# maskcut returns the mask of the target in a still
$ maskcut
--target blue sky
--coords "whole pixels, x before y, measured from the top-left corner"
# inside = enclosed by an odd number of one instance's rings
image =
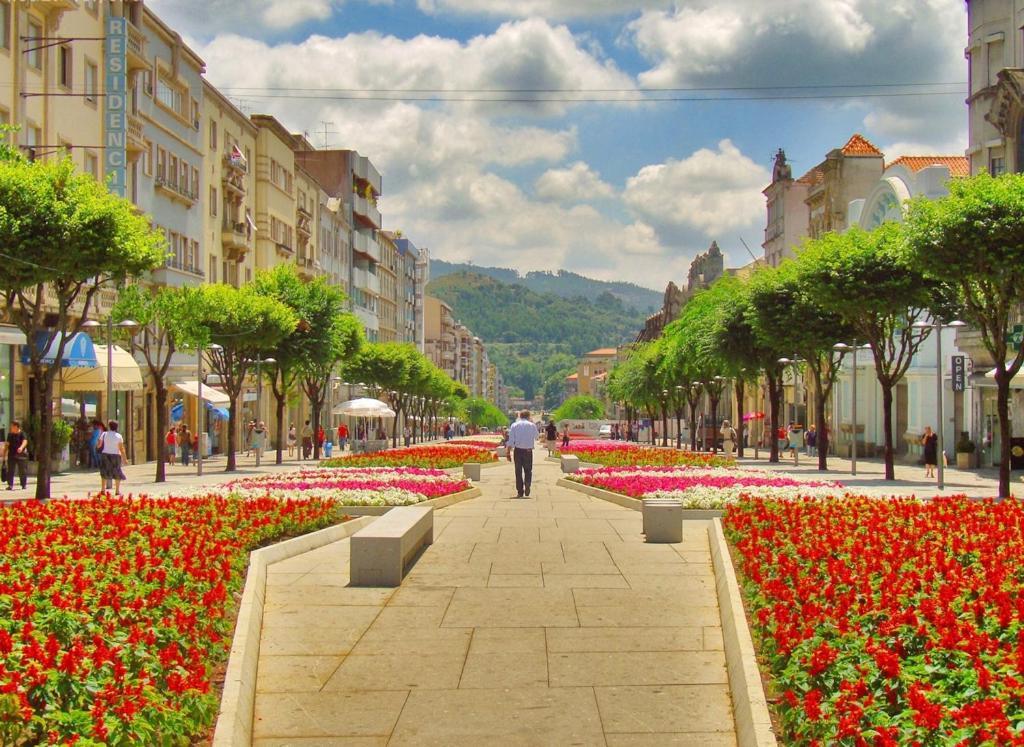
[[[762,192],[776,148],[784,148],[799,175],[859,131],[884,150],[889,161],[902,154],[962,154],[966,146],[965,69],[966,12],[962,0],[618,0],[149,0],[149,4],[187,39],[206,61],[208,78],[248,111],[272,113],[293,131],[308,131],[319,146],[321,122],[330,122],[329,146],[355,148],[372,159],[384,174],[384,227],[400,230],[441,258],[535,270],[564,268],[606,279],[626,279],[661,290],[669,279],[684,279],[689,260],[716,239],[734,265],[750,260],[739,239],[759,253],[765,214]],[[471,96],[464,90],[554,89],[601,102],[544,104],[412,101],[412,88],[446,91],[446,98]],[[740,95],[723,89],[747,88],[746,94],[779,96],[781,85],[797,95],[885,92],[894,96],[800,100],[613,103],[607,89],[625,90],[632,99],[698,95],[719,98]],[[340,89],[383,89],[395,102],[337,100]],[[944,95],[908,96],[896,83],[934,84]],[[848,86],[885,83],[888,88],[852,89]],[[640,93],[639,89],[674,89],[672,93]]]

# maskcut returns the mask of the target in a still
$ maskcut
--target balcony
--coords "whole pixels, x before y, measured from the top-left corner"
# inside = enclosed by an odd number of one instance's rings
[[[322,269],[320,263],[311,256],[301,254],[296,257],[296,262],[298,273],[301,277],[312,280],[318,276]]]
[[[152,271],[152,279],[155,284],[173,287],[193,286],[203,281],[205,275],[202,269],[171,256],[166,262],[164,267]]]
[[[225,194],[231,196],[235,203],[239,205],[246,192],[246,186],[245,181],[246,169],[239,169],[228,166],[229,160],[225,156],[225,167],[222,173],[222,183],[224,188]]]
[[[196,203],[198,196],[196,193],[180,186],[179,184],[167,181],[166,177],[158,176],[155,179],[155,186],[158,191],[163,193],[173,200],[180,202],[188,207],[192,207]]]
[[[353,268],[353,283],[354,287],[361,289],[368,293],[375,295],[380,295],[380,279],[373,273],[371,273],[367,270],[359,268]]]
[[[311,217],[307,210],[301,209],[297,209],[296,220],[296,232],[307,239],[311,236]]]
[[[232,156],[229,152],[223,156],[223,163],[226,169],[243,175],[248,173],[248,165],[244,157]]]
[[[145,69],[149,67],[145,54],[146,44],[146,40],[142,31],[129,22],[128,24],[127,47],[127,64],[129,73],[135,70]]]
[[[290,257],[294,255],[294,251],[293,247],[287,244],[280,242],[275,242],[275,246],[278,253],[283,256]]]
[[[225,219],[222,225],[221,237],[225,258],[231,261],[243,262],[250,247],[246,222],[236,222]]]
[[[380,173],[367,156],[360,156],[354,159],[353,168],[353,173],[357,180],[368,183],[376,194],[382,194],[382,179]]]
[[[357,231],[352,235],[354,236],[352,248],[354,252],[361,254],[368,257],[378,264],[380,262],[381,254],[380,247],[372,234],[366,231]]]
[[[353,195],[353,211],[355,223],[365,226],[379,229],[381,226],[381,214],[377,207],[363,196],[359,195]]]
[[[135,114],[128,113],[126,116],[126,150],[129,161],[135,161],[145,151],[146,147],[142,120]]]

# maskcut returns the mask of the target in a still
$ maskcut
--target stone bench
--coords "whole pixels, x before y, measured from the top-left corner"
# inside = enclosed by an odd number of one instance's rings
[[[682,541],[682,503],[677,500],[661,498],[647,498],[642,501],[642,510],[643,532],[648,543],[678,543]]]
[[[463,463],[463,476],[472,481],[479,482],[481,479],[481,463]]]
[[[578,471],[580,467],[579,457],[575,455],[561,455],[560,459],[561,463],[561,471],[565,474],[574,473]]]
[[[352,586],[391,587],[399,586],[407,569],[419,551],[433,542],[433,508],[428,506],[405,506],[394,508],[351,537],[350,552],[350,580]]]

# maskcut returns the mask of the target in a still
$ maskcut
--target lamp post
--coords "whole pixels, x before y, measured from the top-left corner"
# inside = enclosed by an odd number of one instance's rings
[[[936,393],[937,427],[936,431],[937,439],[937,488],[940,490],[944,489],[944,441],[943,437],[944,427],[943,402],[943,366],[941,340],[941,333],[943,328],[958,328],[966,326],[965,322],[958,320],[954,320],[945,325],[937,318],[931,322],[919,321],[913,323],[912,327],[921,330],[930,329],[934,330],[936,337]]]
[[[200,477],[203,473],[203,444],[201,422],[201,416],[203,405],[202,391],[203,381],[203,349],[201,346],[197,348],[197,430],[198,446],[196,458],[197,474]],[[216,351],[223,350],[221,346],[215,343],[212,343],[206,348],[211,351]]]
[[[857,435],[858,431],[857,410],[857,382],[858,376],[857,351],[861,349],[870,349],[870,345],[864,345],[841,343],[833,344],[833,349],[844,354],[848,352],[852,353],[852,378],[851,401],[851,417],[852,421],[851,436],[851,476],[857,476]]]
[[[132,320],[123,320],[115,324],[109,315],[105,324],[96,320],[88,320],[83,322],[81,326],[85,328],[96,329],[106,325],[107,368],[106,375],[106,389],[105,400],[107,421],[113,420],[115,412],[113,404],[113,384],[112,380],[113,372],[113,358],[112,354],[113,342],[113,330],[115,326],[128,332],[132,332],[138,329],[140,325]]]

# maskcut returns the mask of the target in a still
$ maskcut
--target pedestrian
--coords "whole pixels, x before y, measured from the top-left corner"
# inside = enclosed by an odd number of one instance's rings
[[[313,431],[309,421],[307,418],[302,430],[302,459],[307,460],[311,458],[313,445]]]
[[[412,434],[411,429],[407,424],[403,429],[404,445],[407,449],[411,444],[411,438]]]
[[[322,426],[318,426],[317,431],[317,445],[319,450],[322,451],[326,440],[326,437],[324,429]]]
[[[177,437],[174,425],[168,427],[168,430],[165,437],[165,442],[167,461],[168,465],[175,465],[176,460],[177,442]]]
[[[732,457],[734,450],[737,436],[735,428],[732,427],[729,420],[723,420],[722,428],[719,430],[723,440],[723,452],[726,457]]]
[[[446,441],[450,440],[451,427],[450,423],[446,422],[443,427],[443,436]]]
[[[570,436],[568,424],[564,424],[562,430],[561,445],[562,449],[567,449],[570,445]]]
[[[349,436],[349,430],[346,423],[342,422],[339,425],[337,430],[339,449],[339,451],[345,451]]]
[[[817,456],[817,434],[815,425],[811,424],[808,428],[805,439],[807,454],[810,457]]]
[[[538,428],[529,420],[530,414],[529,410],[524,410],[519,413],[519,419],[510,427],[509,432],[507,458],[514,461],[517,498],[529,497],[532,483],[533,449],[539,437]]]
[[[931,426],[926,426],[920,442],[923,447],[923,455],[926,472],[926,477],[935,477],[935,468],[937,464],[938,456],[938,438],[936,433],[932,430]]]
[[[552,456],[557,446],[558,430],[553,420],[550,419],[545,429],[546,445],[547,446],[548,456]]]
[[[798,451],[803,448],[801,429],[797,423],[791,422],[788,427],[786,434],[790,454],[796,462],[798,458]]]
[[[189,466],[190,464],[192,441],[190,429],[183,422],[179,428],[178,440],[181,450],[181,454],[182,466]]]
[[[105,490],[109,490],[109,481],[113,480],[115,487],[115,495],[120,495],[120,487],[121,481],[126,479],[122,467],[123,462],[127,460],[123,437],[118,431],[119,426],[117,420],[111,420],[106,431],[100,439],[101,463],[100,469],[101,481],[101,493]]]
[[[297,436],[294,424],[290,424],[287,435],[288,453],[289,458],[293,458],[297,443]]]
[[[255,429],[257,424],[255,420],[248,421],[246,426],[245,441],[246,450],[245,455],[251,457],[252,449],[253,432]]]
[[[23,491],[27,487],[28,441],[26,434],[21,430],[20,421],[12,419],[9,432],[4,443],[4,459],[6,466],[7,490],[13,490],[16,471]]]
[[[99,469],[100,463],[99,440],[104,430],[103,424],[98,420],[94,420],[93,425],[92,432],[89,439],[90,459],[90,467]]]
[[[257,458],[261,458],[265,449],[266,443],[266,437],[267,433],[264,421],[259,421],[253,429],[251,439],[251,448]]]

